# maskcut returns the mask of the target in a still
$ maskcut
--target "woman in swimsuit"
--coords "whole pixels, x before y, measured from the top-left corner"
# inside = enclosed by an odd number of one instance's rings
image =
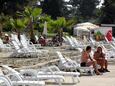
[[[94,54],[94,58],[97,62],[97,64],[101,66],[101,69],[99,69],[101,73],[102,72],[109,72],[108,68],[107,70],[108,64],[108,63],[106,59],[105,60],[105,55],[102,51],[102,48],[100,47],[98,47],[96,52]]]

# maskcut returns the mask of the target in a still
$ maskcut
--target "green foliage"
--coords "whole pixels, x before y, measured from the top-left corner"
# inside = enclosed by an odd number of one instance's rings
[[[11,18],[10,21],[10,23],[13,29],[23,30],[25,27],[26,29],[26,27],[28,20],[27,18],[21,19],[15,19]]]
[[[99,31],[97,31],[96,34],[97,35],[99,36],[103,34]]]
[[[38,8],[26,7],[25,6],[25,10],[22,12],[17,12],[18,16],[25,17],[32,20],[33,21],[37,21],[40,16],[41,12],[42,14],[42,9]]]
[[[104,0],[104,1],[103,5],[101,9],[102,13],[100,18],[100,22],[104,24],[115,24],[115,0]],[[113,29],[113,36],[115,36],[115,29]]]
[[[42,32],[44,27],[44,23],[46,20],[47,24],[48,32],[50,33],[59,31],[60,29],[66,26],[66,21],[64,17],[58,17],[58,19],[56,20],[52,20],[50,16],[46,15],[44,17],[43,15],[40,19],[40,24],[39,25],[41,29],[42,27],[41,32]]]
[[[35,28],[39,25],[37,23],[41,15],[42,11],[43,10],[39,8],[25,7],[25,10],[22,12],[17,12],[17,15],[23,18],[26,22],[27,24],[28,22],[28,27],[29,25],[28,29],[33,29],[34,31],[34,27]]]
[[[9,20],[10,17],[8,16],[6,16],[2,13],[0,16],[0,31],[2,31],[4,27],[5,29],[7,24],[8,24]]]
[[[110,24],[115,23],[115,0],[105,0],[105,1],[101,10],[102,10],[102,13],[100,18],[101,22],[101,23],[105,23]]]
[[[5,22],[6,21],[5,16],[3,13],[0,15],[0,22],[1,24]]]
[[[69,3],[69,5],[73,5],[72,6],[70,9],[71,17],[74,17],[72,16],[76,17],[75,16],[78,17],[78,19],[80,22],[84,22],[89,21],[92,17],[96,16],[95,13],[96,7],[99,3],[99,0],[70,0]]]
[[[21,16],[23,16],[23,17],[28,19],[28,25],[27,26],[29,30],[30,34],[30,38],[31,40],[35,40],[34,31],[34,27],[37,26],[36,24],[38,21],[42,12],[42,9],[38,8],[26,7]],[[20,14],[21,14],[21,13],[20,12]]]
[[[94,15],[94,10],[95,12],[96,7],[99,3],[99,1],[97,0],[86,0],[88,1],[84,0],[81,0],[81,1],[80,5],[78,9],[79,9],[81,15],[85,18],[90,17]]]
[[[67,28],[71,28],[77,23],[77,19],[76,18],[72,18],[72,19],[67,20],[66,28],[67,26]]]
[[[6,15],[15,16],[16,12],[19,11],[21,11],[19,12],[23,11],[25,6],[31,6],[38,0],[0,0],[0,13],[4,13]]]
[[[42,28],[41,33],[43,30],[44,26],[44,22],[47,21],[47,26],[49,34],[50,33],[56,33],[61,30],[62,27],[63,29],[63,30],[70,33],[71,35],[72,31],[72,27],[77,23],[77,19],[75,18],[74,18],[67,20],[63,17],[60,17],[56,20],[52,20],[50,16],[48,17],[47,15],[46,17],[42,16],[43,18],[42,19],[44,20],[40,20],[43,22],[41,23],[40,24],[40,28]],[[67,30],[64,30],[65,29]]]
[[[58,29],[59,28],[67,26],[66,25],[66,21],[64,17],[59,17],[56,22],[57,24]]]
[[[11,19],[8,19],[6,23],[5,21],[5,25],[3,27],[3,31],[7,32],[5,31],[11,31],[12,29],[12,25],[11,25],[9,20]]]
[[[54,37],[56,34],[57,33],[48,33],[47,37]]]
[[[50,22],[51,26],[51,30],[49,31],[53,31],[56,32],[62,30],[60,29],[66,26],[66,21],[64,17],[59,17],[58,19]]]
[[[73,31],[74,30],[72,30],[74,25],[76,25],[78,21],[77,20],[74,16],[72,19],[67,20],[65,29],[67,30],[65,31],[72,35]]]
[[[35,28],[38,28],[40,32],[43,32],[44,24],[46,21],[47,23],[47,25],[48,31],[50,27],[51,29],[51,24],[50,23],[52,20],[50,16],[46,15],[43,15],[39,17],[41,18],[37,21],[39,22],[35,24]]]
[[[40,18],[40,22],[42,22],[42,23],[46,21],[48,22],[52,20],[51,17],[51,16],[44,14],[46,15],[41,16]]]
[[[51,18],[56,19],[58,18],[56,17],[61,17],[63,15],[64,1],[62,0],[44,0],[42,3],[42,5],[43,13],[47,14],[51,16]]]

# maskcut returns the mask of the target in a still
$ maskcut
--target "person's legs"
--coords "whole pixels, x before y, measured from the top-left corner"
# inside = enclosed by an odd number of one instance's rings
[[[95,59],[93,62],[93,66],[95,70],[97,75],[100,75],[100,71],[99,73],[97,66],[97,61]]]
[[[104,59],[99,59],[98,61],[97,59],[97,64],[101,66],[101,70],[103,70],[104,69],[105,61]]]
[[[90,61],[86,64],[89,66],[93,65],[93,67],[95,70],[97,75],[100,75],[100,72],[98,71],[97,64],[96,60],[92,61]]]
[[[108,65],[108,63],[106,59],[105,61],[105,69],[107,69]]]
[[[105,60],[105,69],[103,69],[107,72],[111,72],[108,70],[108,63],[106,59]]]

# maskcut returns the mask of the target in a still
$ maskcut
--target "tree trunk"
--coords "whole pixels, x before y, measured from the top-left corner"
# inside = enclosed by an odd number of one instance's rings
[[[19,33],[17,35],[20,42],[21,38],[20,35],[20,31],[16,32]]]
[[[16,33],[17,33],[17,37],[19,41],[21,40],[20,35],[20,29],[18,28],[19,29],[15,29]]]
[[[1,22],[0,24],[0,39],[2,36],[2,27],[3,29]]]
[[[62,44],[63,38],[62,40],[63,34],[63,30],[61,29],[60,28],[58,32],[60,45],[62,45]]]
[[[32,21],[31,20],[29,24],[30,34],[30,40],[32,43],[36,43],[34,34],[34,30]]]

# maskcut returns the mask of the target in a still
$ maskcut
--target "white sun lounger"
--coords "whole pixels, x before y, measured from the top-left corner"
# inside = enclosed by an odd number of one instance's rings
[[[34,81],[29,80],[28,82],[28,80],[24,80],[21,75],[17,72],[14,71],[6,74],[5,75],[3,74],[7,72],[2,73],[4,72],[1,70],[0,79],[0,86],[2,85],[3,86],[26,86],[24,85],[33,86],[45,86],[45,82],[43,81],[38,81],[32,80]],[[9,68],[7,69],[12,69],[10,68]]]
[[[60,69],[56,66],[48,66],[50,67],[45,67],[37,70],[33,69],[26,69],[20,70],[20,73],[23,74],[28,74],[26,73],[31,74],[32,72],[36,72],[37,71],[39,75],[45,75],[43,74],[48,75],[58,75],[67,76],[71,77],[73,82],[71,83],[76,83],[80,82],[79,77],[80,73],[76,72],[68,72],[60,71]],[[76,80],[77,80],[77,81],[76,82]]]
[[[12,52],[11,57],[29,57],[30,55],[29,51],[28,53],[27,51],[28,50],[26,50],[22,47],[19,46],[16,41],[12,40],[12,43],[14,47],[13,54]]]
[[[64,77],[60,75],[48,75],[44,74],[46,75],[42,75],[38,74],[35,70],[33,73],[33,70],[31,74],[30,72],[28,76],[28,74],[26,75],[27,74],[23,75],[11,68],[6,65],[3,65],[1,66],[9,71],[9,75],[11,75],[15,76],[19,79],[32,80],[41,80],[39,81],[44,80],[55,80],[58,84],[59,82],[59,86],[61,86],[61,81],[64,80]]]
[[[68,36],[66,36],[67,42],[68,40],[69,48],[70,49],[72,49],[77,50],[81,52],[82,52],[82,48],[76,43],[76,40],[74,43],[73,39],[72,39]]]
[[[0,49],[3,49],[1,50],[6,52],[7,50],[8,52],[12,51],[12,48],[10,44],[4,44],[2,39],[0,37]]]
[[[86,44],[78,42],[76,38],[71,36],[70,38],[75,45],[75,46],[79,48],[83,48],[87,46]]]
[[[30,52],[37,54],[37,56],[44,55],[48,55],[49,51],[47,50],[41,50],[37,47],[36,49],[36,45],[40,46],[38,45],[40,44],[33,44],[31,41],[31,44],[30,44],[28,39],[26,38],[24,34],[22,35],[21,36],[21,42],[24,48],[25,48]]]
[[[78,63],[74,61],[69,58],[68,59],[64,58],[62,54],[60,54],[62,53],[58,51],[56,52],[59,58],[59,68],[63,70],[68,70],[72,71],[75,70],[79,70],[80,73],[84,73],[83,72],[90,74],[90,75],[94,75],[94,68],[92,67],[80,67],[80,63],[79,65]],[[91,73],[89,73],[89,72],[90,72]]]
[[[30,81],[26,80],[15,80],[13,81],[8,77],[4,75],[0,75],[0,80],[2,84],[2,85],[9,86],[26,86],[24,85],[31,86],[45,86],[45,82],[43,81],[32,81],[28,80]]]

